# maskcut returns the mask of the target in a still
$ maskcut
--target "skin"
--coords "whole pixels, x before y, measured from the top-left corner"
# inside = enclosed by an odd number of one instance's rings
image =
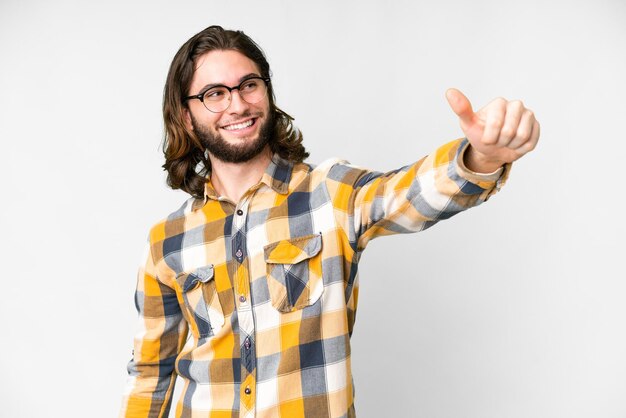
[[[507,101],[503,98],[497,98],[475,113],[470,102],[465,95],[456,89],[449,89],[446,93],[446,97],[452,109],[459,118],[461,128],[471,145],[464,155],[464,162],[467,168],[478,173],[490,173],[496,170],[504,164],[515,161],[536,147],[540,133],[540,126],[531,110],[526,108],[520,100]]]
[[[509,101],[498,97],[476,112],[465,95],[455,88],[446,91],[446,97],[451,108],[459,118],[461,128],[471,144],[464,156],[464,162],[467,168],[477,173],[492,173],[505,164],[515,161],[536,147],[540,133],[540,127],[532,111],[527,109],[520,100]],[[214,135],[218,135],[228,144],[234,147],[248,148],[258,139],[263,124],[267,122],[269,109],[269,97],[256,104],[249,104],[241,99],[237,90],[232,93],[232,100],[228,109],[219,113],[213,113],[207,110],[199,100],[190,101],[184,115],[188,128],[194,130],[194,125]],[[256,64],[239,52],[230,50],[210,51],[198,59],[188,95],[196,94],[209,84],[217,83],[232,86],[238,85],[243,77],[250,74],[261,74]],[[209,157],[212,167],[211,182],[218,193],[237,203],[250,188],[257,184],[271,159],[270,147],[266,145],[262,151],[248,161],[234,163],[222,161],[209,151]],[[228,130],[225,126],[248,121],[254,120],[253,126],[238,130]]]
[[[207,110],[199,100],[189,101],[184,117],[189,129],[193,129],[192,116],[196,125],[215,135],[219,135],[230,146],[243,148],[250,147],[254,141],[258,140],[263,124],[267,121],[269,112],[269,98],[265,97],[260,103],[250,104],[241,99],[239,93],[236,89],[232,94],[230,106],[224,112],[214,113]],[[227,50],[218,50],[206,53],[198,59],[188,94],[198,94],[207,84],[222,84],[228,86],[236,86],[241,82],[241,78],[250,74],[261,75],[255,63],[237,51]],[[235,203],[239,201],[246,191],[257,184],[271,159],[271,152],[268,145],[261,152],[248,161],[236,163],[222,161],[209,151],[209,158],[212,166],[211,183],[218,193]],[[226,126],[251,120],[255,121],[252,126],[239,130],[227,130]]]

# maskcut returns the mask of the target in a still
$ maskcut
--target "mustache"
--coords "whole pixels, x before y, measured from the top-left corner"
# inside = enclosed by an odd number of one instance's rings
[[[228,120],[224,121],[220,121],[220,126],[225,126],[241,121],[242,119],[251,118],[257,118],[261,117],[265,114],[264,113],[260,111],[258,112],[254,112],[254,113],[248,110],[243,113],[239,115],[235,115],[231,118]]]

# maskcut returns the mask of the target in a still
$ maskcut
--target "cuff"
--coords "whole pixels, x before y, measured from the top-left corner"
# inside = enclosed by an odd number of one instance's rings
[[[501,187],[505,184],[508,178],[512,165],[511,163],[507,163],[492,173],[479,173],[469,170],[464,163],[464,155],[470,144],[466,138],[462,138],[456,158],[456,170],[459,176],[473,183],[486,190],[496,189],[494,191],[499,191]]]

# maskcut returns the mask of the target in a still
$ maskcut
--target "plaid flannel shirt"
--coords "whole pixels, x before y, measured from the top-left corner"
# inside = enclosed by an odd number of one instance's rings
[[[354,325],[358,294],[358,261],[369,240],[379,236],[420,231],[467,208],[478,205],[497,191],[507,178],[510,164],[489,175],[472,174],[462,163],[462,155],[468,143],[465,139],[450,142],[417,163],[386,173],[368,171],[337,160],[329,160],[315,167],[305,163],[293,164],[274,155],[259,183],[248,191],[237,204],[219,196],[208,180],[204,199],[189,199],[183,206],[151,229],[145,265],[140,268],[135,299],[141,328],[135,338],[133,358],[128,366],[129,378],[121,413],[125,417],[168,417],[176,375],[181,376],[185,384],[176,408],[176,417],[354,417],[350,338]]]

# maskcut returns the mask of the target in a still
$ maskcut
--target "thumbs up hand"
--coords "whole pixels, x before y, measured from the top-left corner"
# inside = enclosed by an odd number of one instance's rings
[[[456,89],[447,89],[446,97],[452,109],[458,116],[460,120],[460,126],[471,145],[465,153],[464,162],[468,169],[477,172],[487,173],[492,172],[504,164],[515,161],[536,147],[540,133],[540,127],[532,111],[524,107],[521,101],[508,101],[502,98],[495,99],[477,112],[473,112],[471,104],[465,95]]]

